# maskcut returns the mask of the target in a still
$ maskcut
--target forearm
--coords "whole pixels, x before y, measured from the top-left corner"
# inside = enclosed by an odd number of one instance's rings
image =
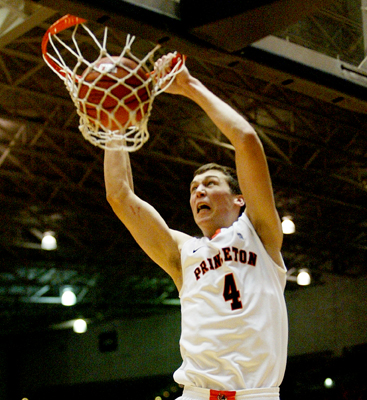
[[[253,137],[257,137],[256,131],[247,120],[203,85],[201,81],[191,75],[185,66],[180,73],[176,75],[175,79],[165,89],[166,93],[182,95],[192,100],[202,108],[222,133],[226,136],[236,149],[244,145],[248,137],[251,146]],[[170,53],[160,59],[157,63],[158,68],[162,63],[164,64],[175,58],[174,54]]]
[[[256,134],[254,129],[245,118],[226,103],[219,98],[202,84],[199,80],[191,76],[190,76],[182,87],[182,92],[181,94],[189,98],[199,105],[206,113],[218,128],[230,141],[235,147],[240,143],[243,144],[243,140],[245,140],[246,134]]]
[[[141,199],[133,193],[132,186],[129,158],[129,154],[124,151],[118,151],[106,150],[104,168],[107,199],[114,212],[129,231],[138,244],[149,257],[169,274],[173,279],[178,288],[180,288],[181,282],[181,273],[179,244],[183,239],[177,233],[173,234],[165,222],[156,210],[150,205]]]
[[[123,150],[115,150],[105,149],[104,171],[105,181],[107,200],[121,198],[130,191],[133,191],[133,181],[130,162],[129,153]]]

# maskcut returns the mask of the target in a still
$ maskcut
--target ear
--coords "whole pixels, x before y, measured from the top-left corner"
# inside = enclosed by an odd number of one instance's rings
[[[243,207],[245,205],[245,201],[243,195],[236,195],[234,200],[235,204],[239,206],[239,207]]]

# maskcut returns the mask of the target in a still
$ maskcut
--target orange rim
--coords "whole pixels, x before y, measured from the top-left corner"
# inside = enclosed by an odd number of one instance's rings
[[[70,27],[86,22],[86,20],[69,14],[67,14],[58,20],[53,24],[50,27],[46,32],[43,38],[42,43],[42,53],[44,58],[49,65],[56,71],[60,73],[65,74],[61,71],[61,67],[52,60],[47,53],[47,46],[51,35],[54,35]]]

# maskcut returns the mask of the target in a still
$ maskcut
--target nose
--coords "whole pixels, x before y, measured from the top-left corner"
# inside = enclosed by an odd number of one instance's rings
[[[197,187],[195,192],[197,197],[200,197],[204,195],[205,193],[205,188],[203,184],[199,184],[199,186]]]

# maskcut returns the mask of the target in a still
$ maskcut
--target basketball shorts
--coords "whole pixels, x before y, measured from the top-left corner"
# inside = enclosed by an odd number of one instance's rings
[[[201,388],[193,387],[185,387],[182,396],[175,400],[279,400],[279,387],[271,388],[266,388],[248,389],[236,391],[220,391]]]

